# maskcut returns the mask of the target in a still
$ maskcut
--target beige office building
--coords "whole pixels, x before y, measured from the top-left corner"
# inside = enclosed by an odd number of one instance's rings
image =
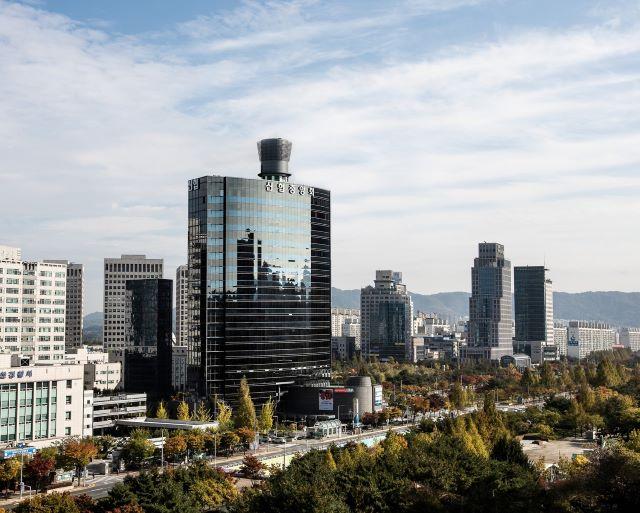
[[[84,310],[83,306],[84,280],[84,264],[70,263],[66,260],[45,260],[45,262],[65,264],[67,267],[66,313],[65,334],[65,342],[66,350],[82,346],[83,320]]]
[[[176,306],[175,315],[176,345],[181,346],[187,346],[188,334],[188,265],[181,265],[176,269],[175,296]]]
[[[149,259],[144,255],[123,255],[119,258],[104,258],[104,302],[103,349],[109,353],[113,360],[122,362],[124,357],[125,339],[125,304],[126,282],[130,280],[154,278],[163,278],[163,259]]]

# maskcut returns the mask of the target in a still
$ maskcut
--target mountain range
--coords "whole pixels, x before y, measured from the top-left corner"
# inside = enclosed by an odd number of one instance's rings
[[[614,326],[629,326],[640,327],[640,292],[595,291],[578,293],[554,292],[554,315],[555,319],[576,320],[588,320],[605,322]],[[468,316],[468,299],[470,294],[466,292],[444,292],[432,294],[422,294],[410,292],[413,302],[415,311],[435,313],[442,317],[451,321]],[[332,306],[343,308],[360,308],[360,289],[346,289],[332,288]],[[90,340],[100,340],[102,333],[103,312],[94,312],[84,317],[84,335]]]

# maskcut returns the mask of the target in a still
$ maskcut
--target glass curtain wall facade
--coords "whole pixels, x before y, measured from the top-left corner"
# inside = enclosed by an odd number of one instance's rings
[[[126,391],[135,392],[146,392],[150,398],[168,398],[172,391],[172,311],[173,281],[166,279],[127,280],[125,300],[126,338],[124,372],[124,383]]]
[[[188,379],[190,388],[205,396],[216,395],[234,405],[241,377],[247,377],[254,401],[259,404],[298,381],[330,374],[331,328],[330,191],[278,180],[279,176],[267,176],[263,179],[206,176],[189,182],[189,296]]]
[[[543,266],[522,266],[514,268],[514,292],[515,346],[518,351],[530,354],[531,348],[527,349],[527,343],[536,342],[543,342],[551,344],[554,342],[552,281],[547,277],[548,270]]]
[[[479,256],[475,258],[472,270],[472,295],[469,301],[469,337],[467,347],[462,351],[463,358],[468,359],[499,361],[502,356],[513,354],[512,327],[511,262],[505,258],[503,245],[495,243],[479,243]]]
[[[57,382],[14,383],[0,385],[0,442],[5,442],[51,438],[56,436],[56,415],[57,393]]]

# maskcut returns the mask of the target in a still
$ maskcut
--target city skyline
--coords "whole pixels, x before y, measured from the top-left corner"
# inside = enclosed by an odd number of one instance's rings
[[[632,201],[640,188],[637,171],[637,61],[640,54],[639,9],[629,2],[539,2],[528,6],[516,1],[445,0],[419,2],[358,4],[291,2],[221,4],[213,11],[201,1],[153,11],[148,3],[110,9],[78,2],[53,1],[37,3],[0,2],[0,65],[3,114],[0,125],[4,138],[1,175],[7,219],[1,243],[22,248],[25,260],[64,259],[85,264],[86,313],[102,310],[102,259],[135,253],[165,259],[165,278],[173,278],[177,266],[186,263],[186,184],[189,179],[207,174],[253,178],[256,141],[269,136],[289,137],[297,147],[290,166],[300,183],[313,183],[333,191],[333,285],[354,290],[368,283],[374,269],[401,269],[412,292],[469,291],[470,265],[478,240],[501,241],[514,264],[549,266],[557,291],[640,290],[632,234],[639,207]]]

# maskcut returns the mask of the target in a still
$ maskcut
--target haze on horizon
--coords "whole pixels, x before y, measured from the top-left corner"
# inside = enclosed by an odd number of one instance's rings
[[[557,291],[640,290],[638,223],[640,210],[640,7],[634,1],[404,0],[393,2],[248,1],[211,3],[201,0],[179,2],[88,2],[65,0],[14,2],[0,0],[0,184],[3,211],[0,244],[22,247],[24,259],[63,258],[86,264],[86,313],[102,309],[102,258],[136,253],[165,258],[165,277],[175,279],[175,267],[186,262],[187,179],[208,174],[255,177],[259,168],[255,141],[265,137],[286,137],[292,141],[291,180],[332,190],[333,285],[348,290],[372,283],[376,268],[402,271],[409,290],[422,293],[470,289],[470,270],[479,240],[502,242],[513,265],[548,265]]]

